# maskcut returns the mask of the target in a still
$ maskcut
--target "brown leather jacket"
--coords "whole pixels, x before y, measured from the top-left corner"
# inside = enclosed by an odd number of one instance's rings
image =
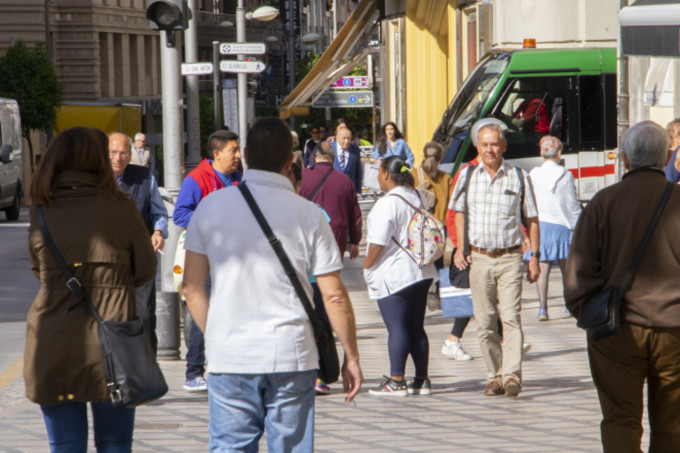
[[[134,202],[130,200],[114,201],[96,188],[97,180],[94,175],[80,172],[65,172],[57,176],[53,193],[55,199],[43,208],[50,233],[58,249],[91,298],[102,319],[121,321],[135,319],[135,288],[154,278],[156,271],[156,260],[147,230]],[[24,356],[24,376],[27,397],[34,402],[48,405],[63,402],[107,402],[104,363],[97,335],[97,324],[83,304],[74,305],[78,301],[65,286],[65,279],[45,245],[34,207],[31,211],[29,234],[29,252],[32,270],[40,282],[40,289],[28,313],[26,342]]]
[[[634,254],[657,208],[667,183],[662,171],[650,169],[638,169],[626,174],[622,181],[598,192],[586,207],[579,219],[575,229],[564,276],[564,294],[566,305],[572,313],[578,315],[583,302],[602,288],[610,286],[621,286]],[[622,308],[623,319],[627,322],[645,327],[670,328],[680,328],[680,292],[678,288],[678,277],[680,273],[680,242],[678,236],[680,229],[680,185],[675,185],[661,218],[641,259],[631,287],[624,297]]]

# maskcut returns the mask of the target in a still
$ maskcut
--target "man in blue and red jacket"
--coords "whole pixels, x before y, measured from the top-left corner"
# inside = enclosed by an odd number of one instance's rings
[[[173,222],[177,225],[186,229],[193,214],[200,201],[209,194],[224,187],[239,185],[243,174],[238,170],[241,160],[239,138],[234,132],[219,130],[209,136],[207,148],[209,158],[205,159],[192,171],[185,178],[180,189],[173,215]],[[205,366],[204,341],[203,334],[196,325],[192,324],[188,351],[186,357],[186,381],[183,387],[186,391],[192,392],[208,390],[204,376]]]

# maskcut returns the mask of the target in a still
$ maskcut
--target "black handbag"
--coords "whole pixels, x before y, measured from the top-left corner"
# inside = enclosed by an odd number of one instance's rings
[[[621,306],[623,297],[630,287],[636,269],[655,228],[661,216],[672,191],[673,185],[669,183],[666,188],[652,220],[635,252],[633,259],[628,269],[623,282],[620,288],[612,286],[604,288],[586,300],[582,305],[578,320],[578,326],[586,330],[589,339],[595,341],[620,331],[621,323]]]
[[[273,248],[293,286],[312,324],[319,355],[319,376],[325,383],[333,383],[339,380],[340,368],[338,354],[334,337],[330,325],[320,320],[316,314],[287,255],[284,250],[278,237],[274,234],[247,186],[243,181],[238,187],[268,240]]]
[[[114,406],[128,408],[147,403],[160,398],[167,393],[168,387],[155,355],[148,335],[144,333],[143,321],[138,317],[132,321],[103,321],[76,277],[72,274],[53,241],[46,224],[42,206],[37,206],[38,222],[46,244],[58,266],[66,278],[66,286],[88,309],[98,324],[98,335],[105,363],[108,393]],[[74,309],[75,305],[68,309]]]

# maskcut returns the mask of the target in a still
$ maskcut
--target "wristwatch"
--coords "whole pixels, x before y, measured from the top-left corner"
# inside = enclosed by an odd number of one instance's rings
[[[541,251],[535,251],[537,252],[533,252],[529,255],[531,255],[531,257],[535,257],[540,260],[541,253],[539,252]]]

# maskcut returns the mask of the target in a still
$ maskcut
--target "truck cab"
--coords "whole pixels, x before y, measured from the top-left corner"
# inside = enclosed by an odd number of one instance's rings
[[[473,159],[477,154],[469,136],[470,127],[478,120],[487,117],[497,118],[508,126],[506,137],[509,146],[503,158],[527,171],[542,164],[538,143],[544,135],[552,135],[561,139],[564,145],[563,157],[565,167],[574,175],[578,196],[583,201],[589,200],[598,190],[618,180],[616,105],[616,48],[578,48],[574,49],[495,49],[486,54],[470,74],[447,109],[432,137],[446,149],[441,168],[454,173],[463,162]]]
[[[4,210],[7,220],[15,221],[19,218],[21,202],[23,191],[23,159],[21,125],[18,103],[13,99],[0,98],[0,210]]]

